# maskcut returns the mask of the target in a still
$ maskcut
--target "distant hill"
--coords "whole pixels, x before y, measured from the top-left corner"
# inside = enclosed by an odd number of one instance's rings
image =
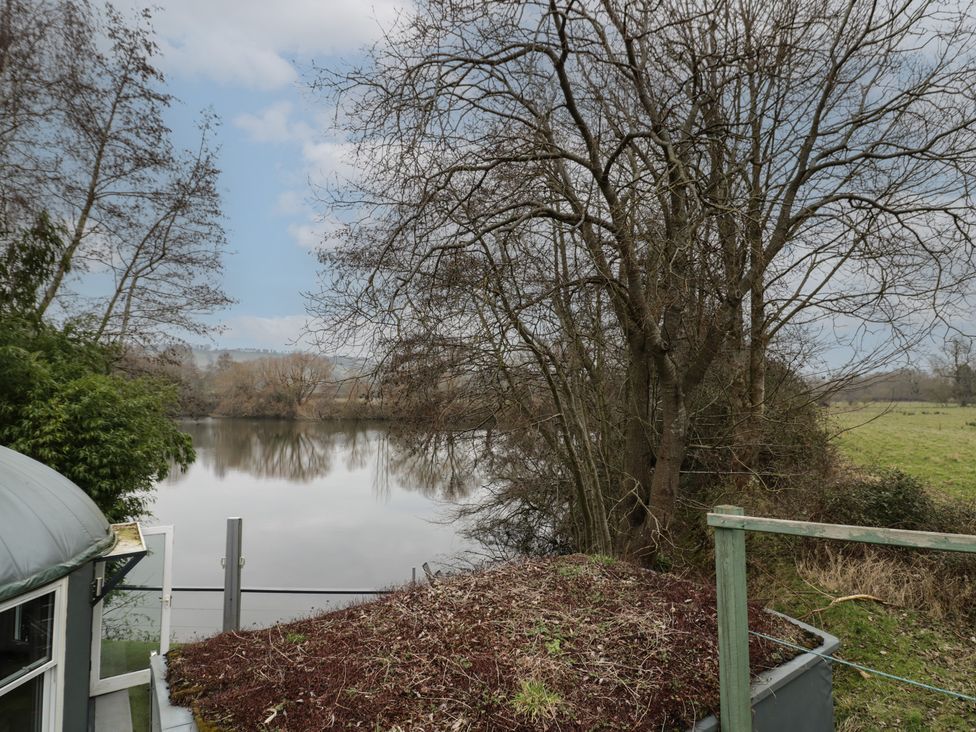
[[[194,347],[192,353],[194,362],[197,367],[203,369],[211,367],[225,354],[237,362],[245,362],[267,357],[286,356],[287,352],[268,349],[223,349],[201,348]]]

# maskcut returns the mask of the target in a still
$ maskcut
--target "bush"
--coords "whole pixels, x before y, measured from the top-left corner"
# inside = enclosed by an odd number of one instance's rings
[[[919,610],[937,619],[946,618],[976,622],[975,593],[972,580],[976,575],[976,560],[973,556],[937,551],[923,551],[850,543],[817,542],[806,545],[810,552],[803,561],[806,574],[830,590],[842,594],[857,592],[874,594],[894,603]],[[837,480],[824,490],[819,512],[809,518],[824,522],[952,533],[976,534],[976,504],[930,494],[919,478],[898,470],[881,470],[871,474],[858,474]]]
[[[187,466],[194,456],[189,436],[180,431],[172,418],[178,400],[175,386],[147,378],[133,379],[109,372],[109,354],[105,349],[71,333],[44,325],[25,326],[21,323],[0,319],[0,443],[45,463],[76,483],[89,494],[111,522],[133,519],[146,513],[154,484],[166,476],[172,465]]]
[[[858,475],[836,481],[823,493],[821,509],[814,518],[824,522],[953,533],[976,533],[976,504],[947,497],[935,496],[928,491],[923,481],[915,476],[896,469]]]
[[[936,505],[920,479],[902,471],[894,469],[838,481],[825,492],[821,519],[830,523],[835,523],[905,529],[929,530],[936,518]]]

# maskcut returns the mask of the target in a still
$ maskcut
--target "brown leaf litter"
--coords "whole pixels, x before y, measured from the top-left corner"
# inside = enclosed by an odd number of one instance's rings
[[[255,631],[221,634],[170,653],[168,678],[174,703],[192,707],[203,730],[365,730],[684,730],[717,709],[719,693],[715,589],[606,558],[574,556],[521,561],[439,580],[435,586],[410,586],[378,600],[320,616]],[[804,634],[791,624],[750,605],[750,628],[766,634],[802,643]],[[749,642],[753,673],[778,665],[794,654],[779,646],[753,637]]]

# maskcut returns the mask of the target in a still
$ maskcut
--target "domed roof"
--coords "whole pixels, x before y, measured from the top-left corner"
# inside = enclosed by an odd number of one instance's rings
[[[78,486],[59,473],[43,464],[8,448],[0,447],[0,602],[67,575],[77,567],[108,549],[115,543],[115,537],[108,522],[96,505]]]

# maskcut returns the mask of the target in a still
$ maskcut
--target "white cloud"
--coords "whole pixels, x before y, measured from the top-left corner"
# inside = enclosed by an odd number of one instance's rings
[[[325,187],[339,180],[349,178],[356,175],[351,156],[351,146],[345,143],[321,140],[319,141],[307,140],[302,145],[303,172],[308,183],[313,189]],[[302,205],[303,222],[290,225],[287,230],[296,243],[303,248],[316,249],[323,245],[328,235],[341,228],[341,223],[331,217],[322,217],[321,204],[318,210],[312,207],[306,198]]]
[[[302,155],[306,165],[306,172],[308,180],[313,186],[321,186],[333,181],[335,177],[346,178],[352,177],[355,172],[352,157],[353,148],[351,144],[347,143],[319,140],[321,141],[306,141],[302,148]]]
[[[252,142],[278,144],[290,143],[295,146],[301,162],[297,165],[289,185],[310,185],[314,188],[325,186],[339,179],[353,176],[355,172],[351,157],[352,149],[348,144],[319,138],[314,127],[297,117],[295,107],[290,101],[280,100],[257,112],[241,114],[233,120],[234,125],[244,131]],[[314,249],[322,245],[327,235],[338,227],[339,223],[331,219],[323,219],[320,212],[309,201],[307,195],[291,188],[277,195],[273,209],[276,214],[297,219],[288,226],[288,231],[294,241],[303,248]]]
[[[341,225],[336,221],[315,216],[311,211],[306,211],[306,222],[299,224],[292,224],[288,226],[289,233],[299,246],[309,249],[316,249],[323,245],[327,236],[339,229]]]
[[[303,121],[292,122],[293,105],[287,101],[278,101],[256,114],[247,113],[239,115],[233,120],[234,125],[248,133],[251,140],[255,142],[269,142],[276,143],[307,140],[314,134],[312,128]]]
[[[159,43],[163,58],[162,65],[169,74],[202,75],[221,84],[231,84],[264,90],[274,90],[297,82],[298,74],[294,66],[274,49],[243,41],[227,30],[207,34],[197,33],[174,40],[164,36]]]
[[[352,52],[379,37],[381,30],[392,26],[407,0],[276,0],[161,0],[154,23],[162,39],[165,67],[172,72],[205,76],[221,83],[231,83],[259,89],[276,89],[293,82],[298,78],[292,59],[311,59],[322,56]]]
[[[305,181],[314,186],[321,186],[330,182],[336,177],[350,177],[355,174],[352,144],[317,138],[316,129],[301,119],[292,119],[295,115],[294,105],[290,101],[280,100],[256,113],[243,113],[234,118],[233,124],[246,132],[251,141],[262,143],[300,143]]]
[[[300,343],[309,316],[304,314],[274,317],[251,316],[247,315],[231,317],[225,322],[226,328],[220,335],[220,342],[225,347],[241,347],[268,348],[278,350],[287,350]]]

